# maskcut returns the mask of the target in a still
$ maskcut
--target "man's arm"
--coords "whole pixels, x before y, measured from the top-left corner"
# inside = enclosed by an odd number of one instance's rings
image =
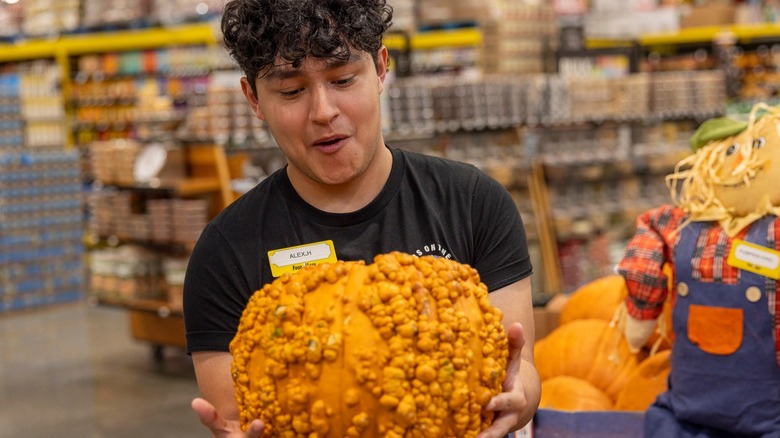
[[[508,432],[522,428],[532,419],[538,407],[541,395],[541,387],[539,375],[535,367],[533,353],[535,336],[530,276],[515,283],[489,293],[490,302],[503,312],[503,325],[509,337],[510,353],[507,369],[507,379],[504,385],[504,392],[492,399],[487,408],[498,412],[492,426],[481,433],[478,438],[503,437]]]
[[[231,375],[232,355],[227,352],[192,352],[193,363],[199,388],[203,397],[193,400],[192,407],[204,425],[209,428],[215,438],[228,438],[259,437],[262,432],[262,422],[256,421],[251,424],[246,434],[240,430],[238,407],[235,397],[235,390]]]

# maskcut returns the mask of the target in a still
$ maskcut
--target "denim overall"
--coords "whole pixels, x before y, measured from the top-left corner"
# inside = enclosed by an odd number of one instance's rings
[[[742,269],[738,284],[732,285],[700,282],[692,277],[692,264],[698,236],[705,228],[699,223],[693,222],[683,229],[675,253],[677,298],[673,308],[672,321],[675,338],[672,352],[668,391],[660,395],[645,415],[645,437],[669,438],[686,437],[780,437],[780,367],[777,360],[774,339],[774,322],[770,314],[765,289],[767,278]],[[714,345],[717,350],[728,350],[711,353],[706,341],[707,329],[692,332],[688,322],[692,313],[699,314],[714,308],[730,308],[725,312],[742,312],[742,328],[736,324],[725,331],[731,339]],[[767,245],[767,229],[774,217],[762,218],[752,225],[744,240],[763,246]],[[693,344],[692,338],[705,340]],[[723,254],[724,263],[728,254]]]

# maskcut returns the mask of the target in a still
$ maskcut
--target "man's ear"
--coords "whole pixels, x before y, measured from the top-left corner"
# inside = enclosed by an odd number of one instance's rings
[[[241,88],[244,95],[251,107],[257,118],[261,120],[265,120],[265,117],[259,106],[259,103],[257,97],[254,92],[251,85],[246,77],[241,77]]]
[[[378,53],[377,60],[377,71],[379,79],[379,93],[381,94],[384,89],[384,83],[388,70],[388,52],[387,48],[383,45],[380,49]]]

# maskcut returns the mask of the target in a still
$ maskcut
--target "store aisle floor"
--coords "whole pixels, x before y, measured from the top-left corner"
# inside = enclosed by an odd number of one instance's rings
[[[0,438],[76,437],[89,438],[205,437],[210,436],[198,422],[188,404],[198,393],[190,358],[179,349],[165,348],[162,362],[153,361],[151,345],[131,339],[127,312],[121,309],[88,306],[84,303],[73,303],[29,311],[0,315]]]

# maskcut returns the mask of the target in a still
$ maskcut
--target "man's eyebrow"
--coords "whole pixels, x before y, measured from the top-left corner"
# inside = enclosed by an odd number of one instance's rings
[[[272,81],[278,80],[280,81],[297,77],[302,75],[300,69],[293,68],[288,64],[271,67],[261,78],[265,80]],[[353,53],[346,59],[340,59],[333,61],[328,61],[325,69],[333,69],[342,67],[350,64],[359,62],[361,58],[359,55]]]

